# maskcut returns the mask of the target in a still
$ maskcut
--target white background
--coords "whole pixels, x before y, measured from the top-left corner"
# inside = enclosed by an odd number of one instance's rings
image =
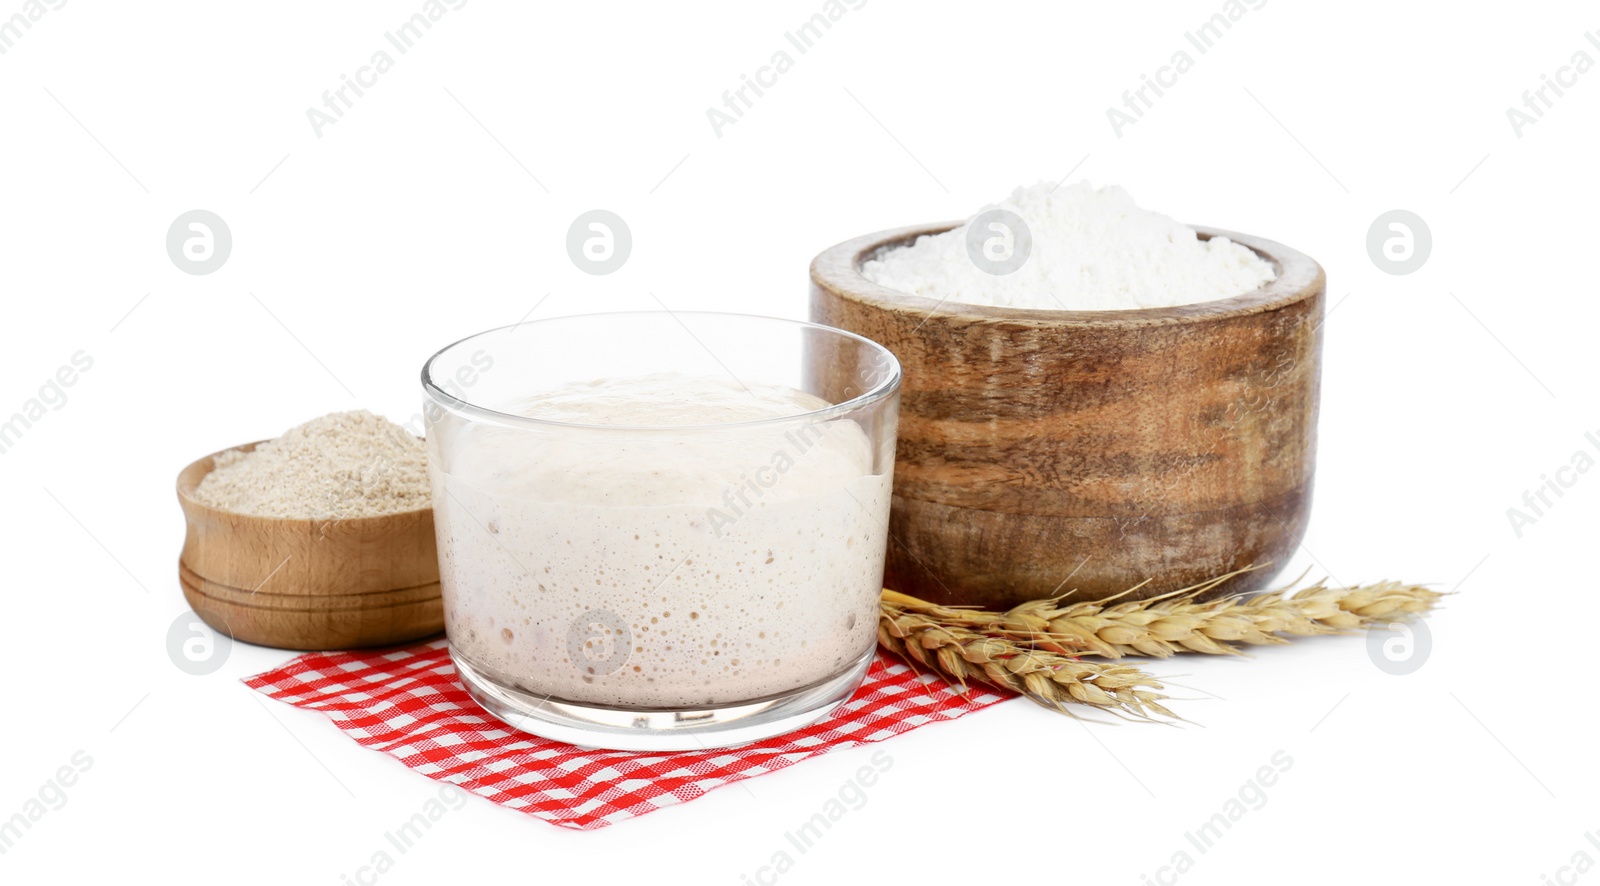
[[[172,480],[192,458],[337,410],[366,407],[403,420],[417,411],[419,364],[442,343],[523,317],[659,306],[805,316],[807,261],[832,242],[891,226],[964,216],[1024,181],[1084,178],[1127,186],[1142,204],[1188,221],[1271,237],[1315,256],[1330,278],[1318,475],[1311,531],[1294,565],[1346,584],[1395,577],[1459,591],[1430,622],[1432,653],[1418,672],[1397,678],[1376,667],[1361,636],[1305,642],[1242,660],[1174,660],[1150,668],[1184,685],[1175,708],[1205,727],[1085,726],[1018,701],[887,741],[894,768],[780,883],[883,879],[1143,883],[1183,847],[1197,857],[1179,882],[1542,882],[1582,851],[1599,860],[1589,692],[1600,471],[1590,471],[1518,538],[1505,512],[1597,436],[1594,158],[1600,72],[1589,72],[1518,138],[1505,109],[1568,61],[1600,19],[1578,2],[1477,13],[1442,4],[1270,2],[1250,12],[1204,56],[1182,39],[1221,3],[977,5],[876,0],[850,12],[720,139],[705,116],[821,5],[815,0],[751,4],[467,4],[450,12],[319,139],[305,116],[422,3],[72,3],[48,12],[0,57],[0,269],[4,295],[0,412],[9,416],[79,350],[94,359],[69,396],[0,458],[7,592],[0,817],[10,817],[79,749],[94,765],[0,860],[5,883],[91,882],[142,870],[171,881],[343,883],[437,787],[340,733],[321,716],[258,698],[237,681],[291,656],[241,644],[217,674],[192,678],[168,661],[164,635],[184,606],[174,571],[183,529]],[[569,832],[476,798],[447,816],[379,882],[743,882],[871,756],[868,748],[831,754],[596,833]],[[592,207],[619,212],[634,232],[633,256],[610,277],[580,274],[564,252],[567,224]],[[165,231],[179,212],[214,210],[232,227],[233,255],[209,276],[182,274],[164,252]],[[1414,210],[1433,230],[1432,258],[1409,277],[1383,274],[1366,255],[1366,229],[1381,211]],[[1280,749],[1294,765],[1208,854],[1184,841]],[[1119,139],[1105,110],[1185,47],[1196,65]]]

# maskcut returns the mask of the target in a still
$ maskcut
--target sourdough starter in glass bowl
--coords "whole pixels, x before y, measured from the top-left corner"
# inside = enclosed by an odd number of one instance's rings
[[[742,743],[797,728],[825,715],[854,692],[873,657],[887,531],[899,373],[894,357],[866,339],[817,325],[740,315],[643,313],[560,318],[484,333],[448,347],[424,368],[430,465],[447,628],[453,659],[470,693],[489,712],[521,730],[578,744],[641,750],[666,750]]]

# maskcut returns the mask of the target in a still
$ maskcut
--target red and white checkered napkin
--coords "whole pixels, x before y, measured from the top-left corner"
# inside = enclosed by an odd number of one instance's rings
[[[460,683],[443,640],[395,650],[311,653],[243,682],[266,695],[300,707],[322,711],[362,745],[385,752],[428,777],[459,786],[494,801],[564,827],[594,829],[700,796],[716,787],[777,770],[814,755],[884,739],[931,722],[950,720],[1010,698],[974,685],[966,696],[934,677],[918,673],[897,660],[879,655],[858,693],[821,722],[781,736],[735,748],[687,752],[645,753],[585,749],[512,730],[477,707]]]

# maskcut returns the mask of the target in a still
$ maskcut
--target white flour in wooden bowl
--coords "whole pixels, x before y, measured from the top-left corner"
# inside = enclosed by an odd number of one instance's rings
[[[939,301],[1040,310],[1119,310],[1176,306],[1233,297],[1255,290],[1275,278],[1274,268],[1248,248],[1220,236],[1201,241],[1194,229],[1165,216],[1139,208],[1127,192],[1115,186],[1095,190],[1087,181],[1060,187],[1048,182],[1016,189],[1008,199],[986,207],[961,226],[945,233],[921,236],[911,245],[889,250],[862,265],[862,274],[884,287]],[[1026,236],[1012,230],[1005,213],[1012,213],[1026,225]],[[1026,254],[1013,270],[1005,265],[1014,254]],[[1031,234],[1031,248],[1022,241]]]

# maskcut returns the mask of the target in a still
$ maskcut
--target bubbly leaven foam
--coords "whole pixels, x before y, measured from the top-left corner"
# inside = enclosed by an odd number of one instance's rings
[[[875,636],[891,478],[874,472],[872,445],[860,426],[849,420],[785,422],[689,431],[680,428],[801,415],[828,403],[792,388],[671,375],[575,384],[505,407],[503,411],[576,424],[679,427],[651,431],[561,426],[539,429],[467,425],[450,447],[449,464],[434,457],[435,509],[448,633],[455,653],[495,678],[541,696],[589,704],[652,707],[722,705],[787,693],[841,674],[871,650]]]

